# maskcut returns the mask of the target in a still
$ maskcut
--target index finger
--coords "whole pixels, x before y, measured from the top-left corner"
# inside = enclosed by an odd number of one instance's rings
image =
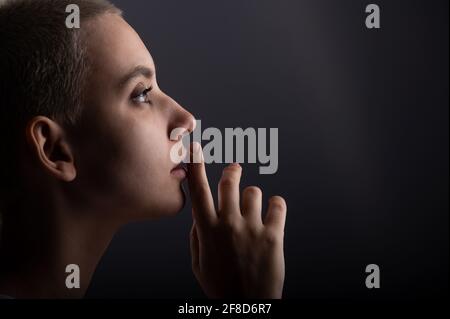
[[[205,167],[201,146],[199,143],[194,142],[190,146],[190,161],[188,164],[188,182],[191,198],[193,209],[193,214],[195,219],[200,227],[206,223],[211,223],[217,216],[215,210],[214,203],[207,177]]]

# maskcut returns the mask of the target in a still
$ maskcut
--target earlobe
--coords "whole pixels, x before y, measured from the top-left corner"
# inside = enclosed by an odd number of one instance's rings
[[[36,159],[42,168],[48,173],[61,180],[69,182],[75,179],[76,175],[76,171],[72,149],[66,137],[64,129],[57,123],[47,117],[41,116],[37,116],[30,120],[26,128],[27,141]]]

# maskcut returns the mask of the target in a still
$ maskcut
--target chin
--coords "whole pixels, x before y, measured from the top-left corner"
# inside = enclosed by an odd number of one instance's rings
[[[137,220],[152,220],[161,218],[166,217],[174,216],[178,214],[183,208],[186,202],[186,197],[184,189],[180,186],[179,192],[174,192],[168,196],[164,196],[164,198],[160,198],[155,206],[155,202],[144,204],[142,209],[136,211],[141,211],[141,214],[138,213],[136,217]]]
[[[174,195],[168,202],[166,207],[167,207],[163,215],[166,216],[172,216],[176,215],[182,210],[185,205],[186,201],[186,197],[184,189],[180,185],[180,189],[179,194]]]

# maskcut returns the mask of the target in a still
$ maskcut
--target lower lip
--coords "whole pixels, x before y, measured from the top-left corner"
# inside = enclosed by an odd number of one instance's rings
[[[185,169],[181,168],[176,168],[171,171],[171,174],[181,179],[187,178],[186,177],[186,173]]]

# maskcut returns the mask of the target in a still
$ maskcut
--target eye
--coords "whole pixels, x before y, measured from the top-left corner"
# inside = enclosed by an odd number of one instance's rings
[[[150,87],[144,89],[139,92],[133,94],[132,98],[133,102],[138,103],[145,103],[152,104],[148,97],[148,93],[154,88]]]

